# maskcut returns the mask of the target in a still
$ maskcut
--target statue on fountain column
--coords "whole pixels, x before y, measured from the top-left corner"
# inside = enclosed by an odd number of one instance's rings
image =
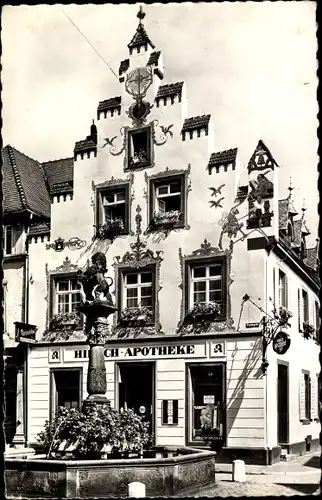
[[[94,301],[104,302],[114,307],[113,301],[109,289],[113,282],[112,278],[106,278],[105,275],[107,271],[106,256],[101,252],[96,252],[91,258],[91,265],[88,261],[87,267],[84,272],[83,270],[78,271],[78,279],[81,285],[81,294],[84,304],[88,304]],[[106,280],[109,279],[110,283]]]

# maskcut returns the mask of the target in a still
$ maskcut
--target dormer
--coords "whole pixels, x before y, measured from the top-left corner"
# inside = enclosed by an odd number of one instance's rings
[[[289,246],[295,239],[294,222],[294,218],[298,213],[295,208],[293,201],[291,198],[291,192],[290,195],[285,199],[278,201],[279,219],[279,233],[286,241]],[[292,188],[288,188],[291,190]]]
[[[235,170],[236,166],[237,148],[231,149],[213,153],[211,155],[207,166],[209,174],[215,173],[219,173],[221,171],[227,172],[229,170]]]
[[[75,161],[80,158],[82,161],[84,158],[97,157],[97,129],[95,125],[93,119],[93,124],[91,125],[90,134],[85,140],[79,141],[75,143],[74,152],[74,157]]]
[[[185,119],[184,123],[181,131],[182,141],[185,141],[187,136],[191,140],[195,137],[199,137],[202,135],[208,136],[209,128],[210,114],[207,115],[203,115],[189,118]]]
[[[171,84],[163,85],[159,87],[155,99],[156,107],[160,107],[160,103],[164,106],[173,104],[176,102],[181,103],[182,99],[182,91],[184,82],[179,82]]]
[[[104,118],[110,117],[117,116],[121,114],[121,96],[117,96],[103,101],[100,101],[97,110],[97,120],[100,120],[102,114],[103,116],[104,114]]]

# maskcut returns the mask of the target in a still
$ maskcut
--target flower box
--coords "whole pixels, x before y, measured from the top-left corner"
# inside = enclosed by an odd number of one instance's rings
[[[220,313],[220,305],[215,302],[198,302],[189,310],[185,317],[185,321],[190,322],[206,320],[212,320],[216,318]]]
[[[144,325],[150,322],[152,318],[152,312],[149,308],[145,307],[135,307],[131,308],[126,308],[121,311],[119,319],[119,324],[122,326],[134,327],[140,325]]]
[[[278,311],[278,320],[281,326],[286,325],[288,325],[289,319],[293,316],[292,312],[291,312],[285,308],[286,307],[281,306]]]
[[[51,324],[52,328],[56,329],[68,327],[71,328],[79,323],[80,319],[79,315],[75,312],[70,312],[68,313],[62,313],[54,314],[52,318]]]
[[[98,238],[102,239],[117,235],[121,233],[124,229],[124,224],[122,219],[121,218],[117,218],[115,219],[103,224],[98,228],[97,233]]]
[[[168,211],[170,212],[162,213],[155,213],[154,212],[153,217],[151,222],[153,227],[157,228],[160,227],[170,227],[175,225],[180,222],[180,218],[182,217],[182,213],[179,211]]]

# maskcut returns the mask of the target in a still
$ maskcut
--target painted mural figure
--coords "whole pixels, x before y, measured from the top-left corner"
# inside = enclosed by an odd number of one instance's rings
[[[221,250],[222,248],[222,238],[225,233],[229,239],[233,237],[236,238],[238,231],[240,231],[244,237],[248,236],[242,231],[243,223],[239,222],[237,216],[239,213],[237,206],[241,205],[239,203],[230,210],[229,214],[223,214],[223,218],[218,222],[222,227],[218,245]]]
[[[250,183],[252,190],[249,195],[249,199],[253,201],[257,200],[257,203],[261,204],[263,198],[269,197],[273,197],[273,183],[264,176],[271,170],[267,170],[264,174],[262,173],[257,176],[257,180],[250,181]]]

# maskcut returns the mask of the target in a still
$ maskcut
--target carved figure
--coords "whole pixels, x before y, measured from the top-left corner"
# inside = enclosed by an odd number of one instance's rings
[[[105,255],[101,252],[96,252],[91,258],[91,265],[88,265],[85,271],[78,271],[78,279],[82,286],[86,301],[101,300],[106,301],[113,305],[112,297],[109,291],[109,285],[106,278],[104,276],[107,270],[106,261]]]

